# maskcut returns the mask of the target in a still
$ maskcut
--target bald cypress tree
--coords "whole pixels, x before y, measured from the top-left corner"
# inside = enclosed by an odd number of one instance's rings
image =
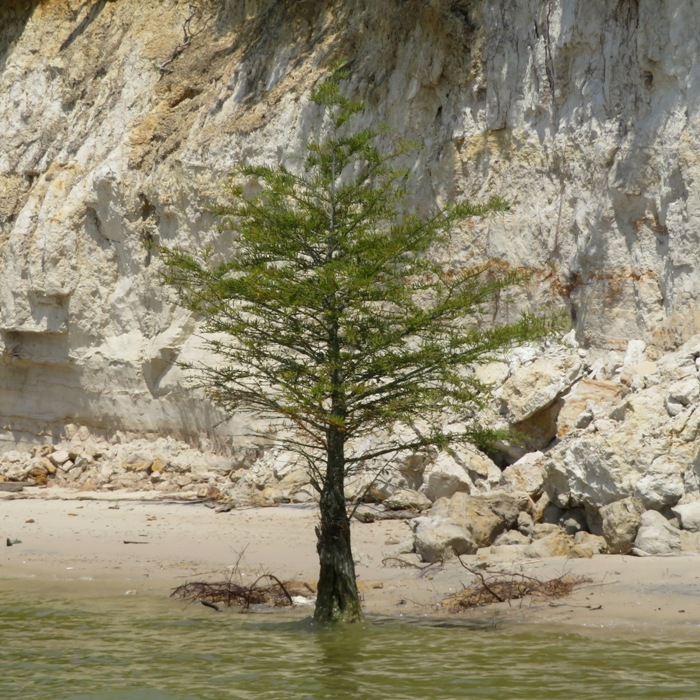
[[[316,529],[320,570],[315,616],[317,622],[358,621],[362,616],[351,547],[350,515],[345,503],[346,477],[376,458],[464,441],[483,444],[494,436],[474,420],[486,394],[470,369],[507,346],[544,334],[548,323],[528,315],[511,324],[487,327],[479,322],[481,309],[505,289],[524,281],[520,273],[488,265],[446,269],[430,255],[464,221],[508,208],[498,196],[484,204],[456,203],[425,218],[406,213],[406,172],[395,166],[408,152],[404,145],[382,153],[377,132],[353,127],[363,105],[344,96],[340,87],[345,76],[339,68],[317,86],[310,99],[326,112],[325,135],[308,143],[299,173],[282,166],[240,166],[225,187],[227,205],[220,209],[221,231],[233,236],[229,255],[223,262],[177,249],[163,250],[167,281],[176,287],[182,304],[200,315],[218,362],[193,368],[213,399],[228,412],[248,411],[280,426],[279,443],[305,458],[312,483],[319,493],[320,520]],[[460,416],[464,430],[444,432],[445,416]]]

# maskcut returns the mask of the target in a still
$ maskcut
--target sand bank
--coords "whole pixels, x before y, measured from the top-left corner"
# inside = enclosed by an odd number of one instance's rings
[[[313,506],[290,506],[236,510],[220,514],[205,505],[124,500],[129,494],[109,494],[109,500],[94,500],[90,495],[63,492],[60,499],[47,499],[48,490],[39,498],[10,497],[0,502],[0,579],[30,579],[59,587],[78,580],[111,589],[116,586],[130,592],[168,595],[172,588],[190,579],[222,579],[232,567],[239,567],[246,581],[266,572],[282,578],[314,582],[318,573],[314,528],[317,516]],[[528,575],[546,579],[568,572],[591,579],[567,598],[556,600],[532,600],[494,605],[459,615],[495,623],[551,623],[593,628],[613,626],[636,630],[658,627],[700,631],[700,557],[642,558],[623,556],[599,556],[588,559],[563,559],[530,560],[516,564]],[[424,571],[416,566],[398,566],[395,556],[417,565],[412,555],[398,555],[398,544],[411,535],[405,520],[353,524],[353,544],[358,561],[357,570],[368,613],[391,615],[446,615],[439,602],[471,581],[471,575],[454,560]],[[462,558],[472,566],[479,563],[475,557]],[[5,547],[7,539],[21,542]]]

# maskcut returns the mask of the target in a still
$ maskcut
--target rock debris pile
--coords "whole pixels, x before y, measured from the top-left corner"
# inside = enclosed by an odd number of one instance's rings
[[[641,341],[631,341],[625,353],[589,357],[569,335],[558,345],[522,348],[477,371],[496,386],[493,404],[483,417],[489,424],[514,429],[521,439],[501,445],[489,456],[472,447],[397,458],[376,477],[378,466],[372,465],[348,481],[348,497],[377,504],[377,509],[411,515],[412,538],[401,545],[402,551],[413,551],[426,563],[461,554],[479,554],[492,559],[508,560],[562,555],[584,557],[606,552],[664,556],[700,549],[700,336],[693,338],[673,353],[650,360]],[[0,456],[0,492],[10,499],[22,485],[48,488],[60,486],[86,491],[127,490],[151,498],[208,499],[229,507],[314,502],[316,495],[300,459],[276,447],[264,449],[256,445],[233,457],[214,455],[169,438],[101,441],[76,428],[72,438],[59,445],[40,444],[29,451],[13,451]]]

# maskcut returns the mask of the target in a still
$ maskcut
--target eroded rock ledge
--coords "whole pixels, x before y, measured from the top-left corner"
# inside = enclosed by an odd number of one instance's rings
[[[278,2],[274,0],[173,0],[164,4],[130,0],[11,0],[0,4],[0,451],[69,436],[68,424],[138,438],[171,436],[195,444],[205,436],[216,450],[236,453],[248,425],[229,420],[185,387],[176,362],[200,357],[196,321],[176,307],[160,284],[154,242],[223,247],[208,208],[228,170],[242,159],[294,167],[303,143],[319,129],[319,112],[307,103],[309,91],[334,59],[344,55],[352,64],[349,92],[367,102],[366,127],[387,124],[396,134],[419,142],[407,184],[416,211],[424,212],[448,199],[503,194],[513,203],[510,214],[457,231],[450,255],[462,264],[489,258],[536,272],[528,302],[557,304],[568,311],[585,348],[625,351],[631,338],[645,341],[652,359],[699,332],[699,147],[696,44],[700,18],[692,4],[681,0],[583,3],[572,0],[359,0]],[[531,416],[527,405],[513,405],[514,417],[548,434],[547,415]],[[602,387],[589,383],[579,390],[597,394]]]

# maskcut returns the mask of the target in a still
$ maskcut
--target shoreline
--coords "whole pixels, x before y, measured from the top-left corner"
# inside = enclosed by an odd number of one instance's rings
[[[282,579],[315,583],[318,573],[314,527],[317,509],[309,505],[235,509],[220,513],[199,503],[129,500],[134,494],[114,493],[98,498],[87,492],[58,492],[53,489],[28,497],[15,495],[0,502],[0,540],[4,554],[0,562],[0,586],[10,581],[32,580],[39,588],[66,589],[78,581],[97,584],[89,590],[168,597],[174,587],[191,580],[221,580],[235,567],[242,573],[242,581],[252,581],[264,572]],[[630,631],[700,632],[700,556],[638,558],[624,555],[598,555],[588,559],[553,558],[508,563],[509,569],[544,580],[568,573],[588,579],[568,596],[557,599],[527,599],[489,605],[453,614],[439,603],[471,582],[474,577],[455,560],[420,569],[415,555],[399,554],[400,544],[411,536],[407,521],[386,520],[369,523],[353,522],[353,545],[366,614],[386,617],[431,618],[486,624],[564,625],[572,631],[613,628]],[[461,557],[469,567],[482,566],[485,560],[477,555]],[[6,540],[21,542],[5,547]],[[499,559],[493,566],[507,565]]]

